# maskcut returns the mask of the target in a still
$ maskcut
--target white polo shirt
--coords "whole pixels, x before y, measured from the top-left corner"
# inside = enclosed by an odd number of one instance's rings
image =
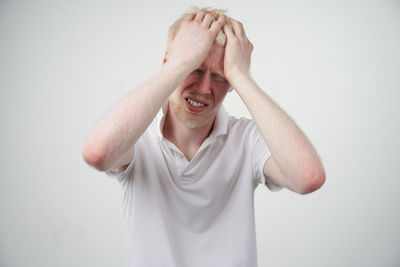
[[[178,148],[162,136],[164,117],[161,109],[152,123],[135,145],[135,154],[133,160],[125,171],[119,174],[107,173],[117,178],[123,189],[123,214],[127,232],[128,254],[128,267],[257,267],[257,256],[254,211],[254,191],[259,183],[265,183],[263,172],[264,163],[271,155],[254,122],[248,119],[237,119],[228,115],[222,107],[218,114],[211,134],[203,143],[194,158],[189,162]],[[280,189],[275,186],[269,185],[271,190]]]

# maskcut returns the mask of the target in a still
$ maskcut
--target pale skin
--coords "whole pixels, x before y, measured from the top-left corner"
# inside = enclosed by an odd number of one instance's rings
[[[241,23],[235,20],[204,11],[185,17],[177,34],[169,40],[167,52],[160,71],[136,89],[121,99],[94,127],[87,139],[83,151],[83,156],[88,163],[101,171],[116,169],[121,171],[131,162],[134,150],[134,145],[166,102],[168,106],[163,132],[164,136],[181,150],[188,160],[192,159],[203,142],[211,133],[216,113],[220,108],[226,94],[233,88],[238,93],[250,112],[258,128],[272,155],[264,165],[264,172],[267,182],[285,187],[295,192],[303,194],[312,192],[321,187],[325,180],[325,174],[321,161],[312,145],[290,117],[254,82],[249,73],[250,62],[253,46],[247,38]],[[227,45],[223,48],[214,43],[216,34],[222,29],[227,37]],[[201,107],[191,105],[192,101],[202,103]],[[224,23],[229,19],[233,26]]]

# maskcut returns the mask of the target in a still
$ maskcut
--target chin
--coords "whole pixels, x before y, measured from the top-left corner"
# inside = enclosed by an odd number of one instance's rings
[[[213,110],[212,112],[205,114],[194,114],[187,111],[182,108],[182,107],[178,106],[174,106],[173,105],[172,110],[177,119],[183,124],[187,127],[192,129],[197,128],[204,126],[212,120],[213,120],[217,111]]]

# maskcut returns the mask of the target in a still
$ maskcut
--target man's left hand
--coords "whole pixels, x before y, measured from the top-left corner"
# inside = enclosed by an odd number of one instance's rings
[[[240,22],[233,19],[230,19],[232,26],[225,23],[223,30],[227,38],[224,61],[224,68],[225,76],[231,84],[234,83],[234,79],[243,75],[249,76],[249,70],[251,59],[251,54],[253,50],[253,45],[248,39],[245,33],[243,26]]]

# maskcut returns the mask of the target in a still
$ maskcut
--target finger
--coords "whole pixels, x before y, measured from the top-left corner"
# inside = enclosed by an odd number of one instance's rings
[[[231,20],[232,24],[233,31],[236,37],[242,39],[244,39],[245,35],[244,30],[242,23],[240,23],[240,22],[233,19]]]
[[[225,23],[226,17],[224,15],[220,15],[217,20],[213,23],[211,24],[210,29],[212,32],[216,34],[217,33],[221,30]]]
[[[230,40],[234,38],[235,37],[232,29],[231,26],[229,26],[226,22],[223,28],[223,30],[225,34],[226,35],[228,40]]]
[[[216,17],[213,14],[209,13],[207,14],[206,14],[204,18],[202,23],[204,23],[202,24],[208,28],[210,27],[210,25],[214,19]]]
[[[196,14],[194,13],[189,13],[191,14],[187,14],[184,18],[184,21],[192,21],[194,18]]]
[[[247,39],[249,47],[250,47],[251,51],[255,50],[254,49],[254,45]]]
[[[201,23],[202,22],[205,15],[205,12],[203,10],[199,10],[201,11],[197,12],[195,19],[196,20]]]

